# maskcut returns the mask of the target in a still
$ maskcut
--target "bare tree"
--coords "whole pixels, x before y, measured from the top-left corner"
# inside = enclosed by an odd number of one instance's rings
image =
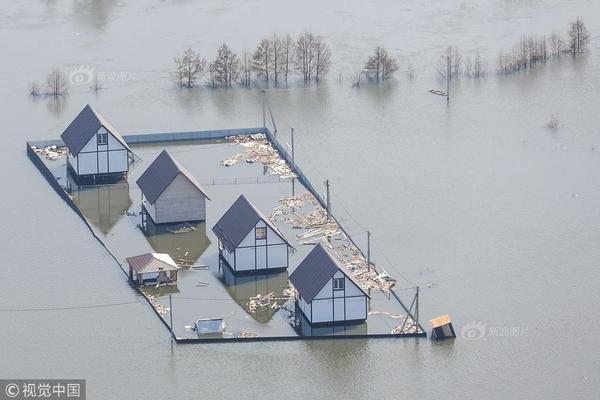
[[[230,86],[239,79],[240,73],[240,61],[238,56],[230,50],[226,44],[222,44],[218,50],[216,59],[211,64],[209,68],[211,81],[211,86],[220,87]]]
[[[286,83],[288,82],[288,78],[290,71],[290,67],[292,63],[293,54],[293,43],[290,35],[288,33],[282,40],[282,71]]]
[[[56,68],[49,72],[46,78],[47,94],[57,97],[57,96],[65,96],[68,92],[67,80],[63,72],[60,69]]]
[[[241,65],[241,82],[243,86],[250,87],[252,79],[251,59],[250,55],[246,52],[244,52],[242,56]]]
[[[29,87],[29,92],[30,96],[35,97],[40,96],[42,92],[42,89],[40,85],[37,81],[35,81],[31,83]]]
[[[257,77],[264,80],[268,83],[270,78],[269,74],[272,69],[272,45],[271,41],[267,39],[263,39],[259,44],[254,53],[252,57],[252,69],[256,74]]]
[[[407,63],[407,67],[406,72],[407,76],[409,79],[413,79],[415,75],[415,69],[411,61],[409,60]]]
[[[577,19],[569,24],[568,36],[569,38],[569,47],[574,55],[576,53],[584,52],[590,40],[590,36],[582,18],[578,17]]]
[[[103,85],[99,82],[98,78],[98,74],[94,74],[94,78],[92,83],[89,88],[96,94],[102,89],[103,89]]]
[[[307,82],[311,80],[314,66],[314,61],[315,57],[314,52],[314,43],[315,39],[311,32],[306,31],[298,37],[294,46],[294,66],[297,72],[302,76],[304,81]]]
[[[318,82],[329,70],[331,63],[331,53],[329,47],[323,40],[320,36],[315,36],[314,44],[315,66],[314,68],[315,72],[315,80]]]
[[[560,34],[556,31],[555,31],[550,35],[549,39],[550,51],[552,56],[558,58],[565,49],[565,44],[564,40]]]
[[[284,56],[283,54],[283,45],[282,41],[277,34],[273,34],[271,41],[272,57],[272,61],[271,65],[272,71],[271,75],[276,85],[278,83],[279,77],[282,67],[282,60]]]
[[[559,121],[557,116],[555,115],[554,114],[546,124],[546,128],[547,128],[554,131],[558,129],[559,125]]]
[[[351,78],[353,83],[352,84],[353,87],[360,87],[362,79],[362,78],[365,74],[365,70],[361,70],[352,75]]]
[[[438,65],[438,69],[437,69],[439,76],[445,79],[447,74],[447,64],[448,56],[450,59],[450,64],[451,68],[450,72],[451,78],[457,77],[462,73],[463,67],[463,59],[457,47],[449,46],[446,50],[441,56]]]
[[[397,61],[393,57],[388,54],[387,50],[379,46],[374,51],[373,55],[368,58],[364,68],[368,77],[378,82],[391,78],[391,77],[398,69]]]
[[[474,78],[480,78],[484,77],[487,73],[487,63],[481,55],[481,54],[478,50],[472,60],[471,57],[466,57],[464,63],[464,72],[466,76]]]
[[[202,79],[206,72],[206,63],[205,59],[201,58],[200,54],[189,47],[180,57],[175,57],[174,61],[176,65],[175,78],[176,84],[180,87],[184,87],[191,88],[197,84]]]

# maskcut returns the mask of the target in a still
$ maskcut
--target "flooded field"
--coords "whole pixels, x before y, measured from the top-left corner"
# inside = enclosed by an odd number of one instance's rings
[[[375,7],[349,2],[304,2],[283,7],[275,1],[257,2],[225,1],[214,4],[180,1],[107,1],[87,2],[5,2],[0,8],[0,29],[4,52],[0,75],[4,95],[0,98],[4,129],[0,164],[6,172],[1,203],[3,266],[0,270],[0,375],[10,377],[86,378],[90,398],[235,398],[282,392],[289,398],[304,398],[307,387],[318,388],[320,397],[337,398],[417,397],[430,399],[593,398],[600,388],[592,372],[600,368],[594,334],[600,327],[597,319],[600,243],[600,113],[600,3],[581,0],[384,2]],[[421,286],[421,321],[450,312],[459,336],[454,342],[436,343],[421,339],[229,344],[209,346],[172,346],[162,324],[130,287],[112,260],[75,215],[49,187],[25,155],[25,140],[57,137],[85,104],[93,104],[123,134],[257,126],[261,124],[261,93],[254,89],[180,91],[170,81],[174,56],[192,45],[211,59],[223,40],[237,51],[254,48],[259,39],[276,31],[295,35],[307,28],[324,35],[332,49],[331,73],[320,85],[304,88],[300,83],[268,91],[282,143],[290,142],[289,127],[296,128],[297,161],[315,184],[331,180],[334,215],[355,226],[355,239],[364,246],[368,229],[372,232],[373,260],[391,274]],[[568,57],[513,75],[453,80],[451,104],[427,91],[444,86],[435,73],[440,55],[448,45],[456,45],[467,55],[480,48],[493,70],[497,52],[508,49],[523,33],[540,35],[562,30],[577,14],[584,17],[592,38],[588,54],[576,58]],[[68,70],[82,65],[106,72],[125,71],[136,78],[109,82],[96,95],[86,86],[72,86],[66,99],[29,98],[28,83],[42,79],[54,65]],[[374,46],[381,43],[398,56],[402,67],[409,59],[416,68],[413,80],[401,73],[389,84],[352,88],[350,77]],[[134,229],[132,218],[118,213],[121,206],[137,204],[137,194],[124,187],[106,213],[91,215],[109,238],[111,229]],[[150,369],[156,372],[151,393],[139,390]],[[556,131],[545,127],[554,114],[560,122]],[[192,156],[177,154],[184,164],[195,164]],[[278,183],[257,185],[290,190]]]

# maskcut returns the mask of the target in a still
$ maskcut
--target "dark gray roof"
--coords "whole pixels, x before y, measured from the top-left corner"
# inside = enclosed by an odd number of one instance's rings
[[[318,293],[339,269],[345,275],[367,296],[368,296],[360,284],[344,266],[338,262],[337,258],[331,254],[320,242],[304,259],[293,272],[290,276],[289,279],[301,296],[307,302],[311,302]]]
[[[96,133],[102,125],[116,140],[118,140],[127,150],[132,151],[117,130],[111,125],[97,112],[88,104],[83,109],[69,125],[61,135],[61,137],[72,155],[76,156]]]
[[[273,225],[269,219],[265,216],[251,203],[246,199],[244,195],[240,195],[238,199],[233,204],[225,213],[212,229],[215,234],[227,249],[229,252],[233,252],[254,226],[261,220],[262,220],[284,241],[289,245],[289,243],[278,229]]]
[[[164,149],[144,172],[136,182],[149,203],[153,204],[163,192],[179,174],[183,174],[205,197],[210,199],[200,184],[192,174],[176,160]]]

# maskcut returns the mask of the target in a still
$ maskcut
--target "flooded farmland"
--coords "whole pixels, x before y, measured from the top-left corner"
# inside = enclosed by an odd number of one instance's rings
[[[254,398],[263,393],[280,391],[290,398],[306,397],[307,388],[318,388],[320,397],[357,398],[416,396],[424,398],[590,398],[600,390],[591,372],[600,367],[593,339],[597,321],[600,205],[600,114],[600,5],[586,1],[446,1],[429,2],[382,2],[377,8],[351,2],[309,2],[283,7],[274,1],[256,2],[223,1],[209,5],[183,1],[7,2],[0,7],[0,38],[4,52],[0,75],[3,91],[0,101],[4,123],[2,167],[7,171],[2,199],[2,247],[5,260],[0,271],[0,376],[5,377],[86,378],[90,398]],[[372,232],[373,257],[377,265],[422,287],[420,322],[450,312],[459,336],[454,342],[435,343],[425,339],[333,341],[172,346],[164,327],[125,282],[123,275],[74,214],[46,184],[25,155],[25,140],[56,138],[87,102],[101,111],[121,133],[146,133],[254,126],[262,124],[260,91],[253,89],[212,90],[205,87],[181,92],[171,83],[172,57],[191,45],[211,58],[223,40],[237,51],[252,50],[261,37],[277,32],[296,34],[306,28],[324,36],[331,45],[333,61],[329,77],[317,86],[296,84],[268,91],[282,143],[289,142],[289,127],[296,128],[296,159],[315,184],[331,180],[334,214],[355,226],[354,239],[364,245],[367,229]],[[508,49],[522,34],[545,34],[564,29],[576,15],[585,17],[592,39],[588,53],[575,59],[566,57],[517,74],[453,81],[451,103],[426,91],[444,86],[435,74],[440,54],[451,44],[468,54],[481,49],[493,71],[497,51]],[[121,80],[107,81],[96,95],[86,86],[73,86],[65,99],[30,98],[27,94],[29,82],[42,79],[53,66],[74,69],[82,65],[103,72],[124,72]],[[352,87],[351,77],[371,49],[380,42],[398,57],[403,69],[409,59],[416,69],[413,80],[401,73],[387,85]],[[139,195],[116,188],[109,207],[89,216],[106,234],[129,218],[119,212]],[[108,193],[82,193],[81,202],[106,201]],[[153,374],[152,390],[142,396],[137,384]],[[561,121],[555,131],[544,126],[554,114]],[[461,336],[462,328],[476,330],[473,341]]]

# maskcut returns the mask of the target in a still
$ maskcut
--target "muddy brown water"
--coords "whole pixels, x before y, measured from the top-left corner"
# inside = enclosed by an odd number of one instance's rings
[[[3,141],[1,163],[4,181],[1,200],[3,262],[0,271],[0,309],[59,308],[103,304],[132,303],[101,308],[54,311],[0,311],[0,377],[86,378],[91,398],[253,398],[281,392],[288,398],[388,398],[404,396],[427,398],[593,398],[600,389],[594,373],[600,366],[596,346],[600,242],[600,114],[596,111],[600,100],[600,4],[581,0],[384,2],[375,6],[351,2],[305,2],[282,7],[276,0],[260,2],[223,1],[216,3],[132,1],[62,2],[8,2],[0,7]],[[365,241],[364,227],[372,231],[375,261],[395,275],[422,286],[422,320],[450,312],[460,336],[463,327],[472,328],[453,342],[435,343],[425,340],[372,340],[172,346],[164,327],[128,287],[121,273],[70,209],[55,195],[25,156],[24,140],[56,137],[87,102],[97,107],[124,134],[251,126],[260,124],[260,95],[256,89],[177,91],[168,80],[173,56],[191,44],[211,57],[220,42],[227,41],[235,50],[251,49],[261,37],[275,31],[297,33],[307,28],[324,35],[331,45],[335,63],[328,79],[318,87],[271,91],[270,96],[283,142],[291,125],[297,129],[298,161],[316,184],[330,178],[335,214],[348,221],[358,220],[357,241]],[[443,47],[454,43],[466,53],[483,50],[493,70],[497,51],[510,48],[522,33],[549,34],[579,14],[585,18],[593,40],[588,55],[550,63],[517,75],[453,82],[451,105],[426,91],[443,85],[435,78],[435,67]],[[28,82],[42,79],[54,64],[68,71],[83,65],[101,72],[120,73],[121,79],[108,81],[96,96],[85,85],[73,87],[64,101],[27,97]],[[351,88],[350,77],[370,49],[380,42],[398,55],[403,66],[409,57],[417,70],[413,80],[401,75],[387,86]],[[556,114],[560,127],[555,133],[543,127]]]

